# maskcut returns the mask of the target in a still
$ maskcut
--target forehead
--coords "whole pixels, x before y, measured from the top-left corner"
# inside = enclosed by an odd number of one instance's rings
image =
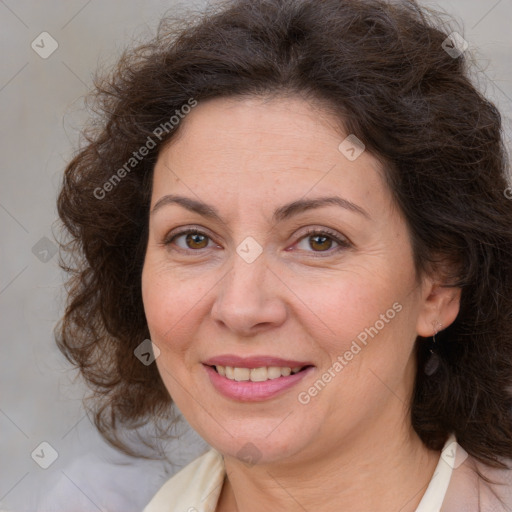
[[[256,98],[207,100],[198,104],[181,122],[178,133],[161,151],[155,167],[152,204],[162,195],[172,192],[195,194],[218,204],[236,203],[240,208],[242,204],[280,202],[301,197],[338,193],[354,202],[365,202],[370,210],[389,205],[390,193],[384,182],[382,165],[368,151],[364,151],[355,159],[349,159],[344,151],[346,145],[339,146],[349,135],[344,133],[340,122],[328,111],[297,97],[268,99]]]

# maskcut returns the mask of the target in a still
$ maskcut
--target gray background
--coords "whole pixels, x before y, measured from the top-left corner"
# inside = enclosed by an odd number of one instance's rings
[[[124,46],[148,37],[153,33],[160,17],[178,6],[178,2],[154,0],[142,2],[114,0],[103,2],[82,0],[45,2],[0,0],[0,33],[3,63],[0,69],[1,149],[0,226],[1,232],[0,255],[1,366],[0,425],[0,508],[18,510],[69,510],[72,503],[74,511],[105,510],[139,511],[164,481],[175,471],[207,448],[206,444],[183,423],[181,441],[171,443],[168,449],[176,465],[127,459],[106,446],[84,414],[80,403],[85,389],[55,347],[52,330],[62,311],[63,298],[62,275],[58,268],[52,240],[52,225],[56,219],[55,199],[64,167],[76,145],[81,124],[85,118],[83,96],[91,86],[91,75],[98,66],[107,67],[114,62]],[[512,0],[446,0],[422,3],[442,8],[456,17],[480,70],[476,77],[481,89],[498,104],[504,117],[507,142],[512,132]],[[58,42],[58,49],[47,59],[41,58],[31,47],[31,43],[45,30]],[[48,442],[59,454],[49,469],[42,469],[30,455],[43,442]],[[40,461],[49,460],[50,449],[36,450]],[[202,6],[201,2],[186,2],[187,6]]]

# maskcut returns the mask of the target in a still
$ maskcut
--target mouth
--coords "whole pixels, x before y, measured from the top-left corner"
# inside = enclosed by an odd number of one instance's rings
[[[220,375],[230,380],[241,382],[251,381],[252,382],[263,382],[293,375],[312,367],[312,365],[298,366],[292,368],[285,366],[265,366],[253,368],[218,365],[207,365],[209,366]]]
[[[216,391],[225,397],[235,401],[250,402],[264,401],[282,394],[294,386],[314,371],[315,366],[311,364],[272,358],[260,358],[244,359],[233,357],[225,357],[203,363],[211,384]]]

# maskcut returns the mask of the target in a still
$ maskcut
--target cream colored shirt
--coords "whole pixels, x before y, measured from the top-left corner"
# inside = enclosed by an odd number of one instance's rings
[[[215,512],[223,485],[225,474],[223,456],[213,448],[206,453],[196,459],[167,481],[160,489],[145,508],[143,512]],[[415,512],[439,512],[451,479],[452,467],[460,462],[461,450],[452,434],[446,442],[432,478]]]

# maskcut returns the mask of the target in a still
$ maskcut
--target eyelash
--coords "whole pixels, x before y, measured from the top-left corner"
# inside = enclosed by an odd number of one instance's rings
[[[341,250],[351,247],[351,243],[347,239],[340,237],[337,233],[326,228],[322,229],[314,228],[309,228],[300,238],[296,243],[298,243],[304,239],[315,235],[326,236],[334,241],[338,244],[338,247],[324,251],[305,251],[318,255],[317,257],[323,257],[322,254],[331,255],[337,253]],[[164,241],[164,246],[169,246],[173,241],[181,236],[191,234],[204,235],[211,241],[213,241],[211,237],[206,233],[197,229],[191,228],[168,235]],[[199,252],[209,248],[207,247],[195,250],[193,249],[184,249],[178,246],[178,250],[188,252]]]

